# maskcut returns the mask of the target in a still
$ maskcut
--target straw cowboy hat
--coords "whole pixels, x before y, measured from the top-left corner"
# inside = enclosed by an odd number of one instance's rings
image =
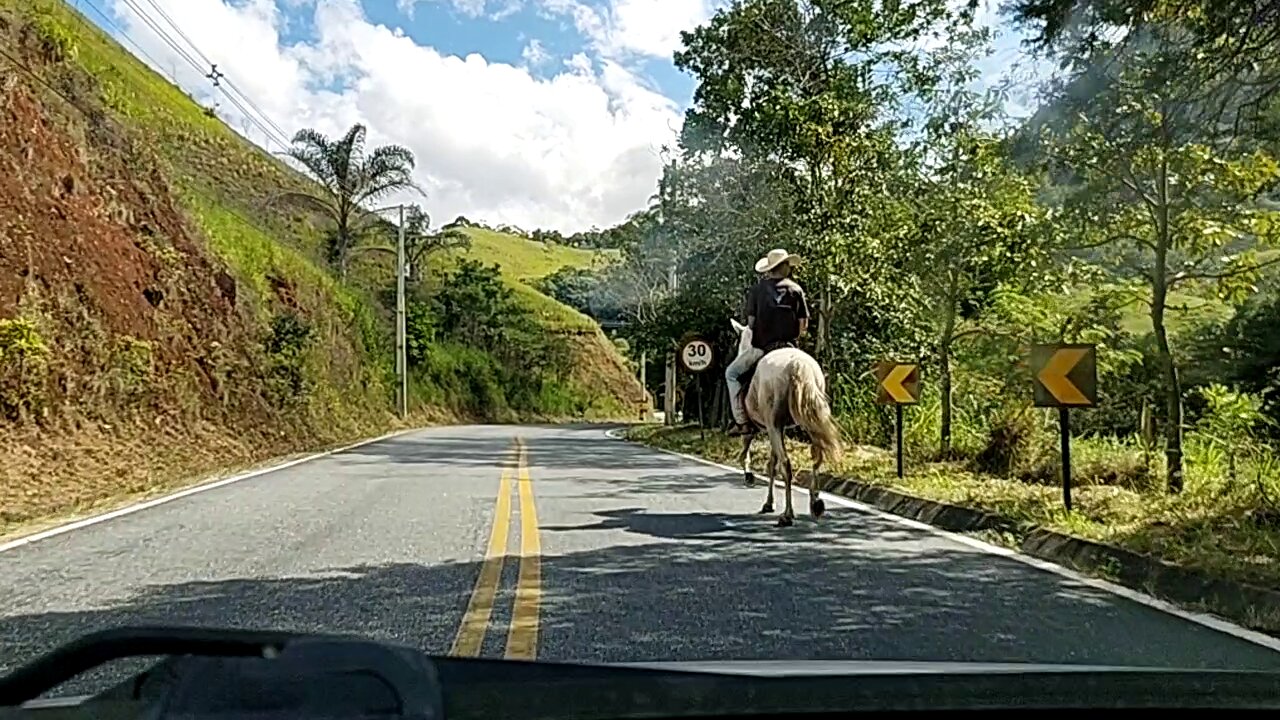
[[[797,255],[791,254],[785,249],[775,249],[770,251],[766,256],[757,261],[755,265],[755,271],[759,273],[767,272],[784,262],[789,262],[797,265],[801,258]]]

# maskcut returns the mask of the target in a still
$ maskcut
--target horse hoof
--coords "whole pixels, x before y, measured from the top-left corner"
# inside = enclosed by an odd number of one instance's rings
[[[772,503],[766,503],[760,508],[759,514],[763,514],[772,513],[774,509]]]
[[[755,477],[753,473],[744,473],[744,485],[749,488],[755,486]]]
[[[777,522],[777,527],[791,527],[794,523],[794,519],[790,517],[784,516],[780,516]]]
[[[825,503],[820,497],[811,503],[811,512],[814,517],[821,517],[825,512]]]

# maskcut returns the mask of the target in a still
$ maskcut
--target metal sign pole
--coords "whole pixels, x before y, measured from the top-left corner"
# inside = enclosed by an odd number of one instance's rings
[[[1059,408],[1059,420],[1061,439],[1061,450],[1063,497],[1065,507],[1068,512],[1072,511],[1071,488],[1070,428],[1070,411],[1068,407],[1063,406]]]
[[[695,381],[697,384],[698,391],[697,395],[698,405],[698,418],[700,433],[700,440],[705,440],[705,425],[703,419],[703,397],[702,384],[700,376],[695,376]]]
[[[902,403],[895,405],[896,415],[896,461],[897,477],[901,480],[904,476],[904,462],[903,439],[904,412]]]

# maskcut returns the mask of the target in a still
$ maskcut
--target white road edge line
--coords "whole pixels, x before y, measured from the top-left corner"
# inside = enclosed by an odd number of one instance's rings
[[[44,530],[0,544],[0,552],[8,551],[46,539],[148,509],[183,498],[329,456],[416,431],[419,427],[389,433],[325,451],[229,477],[189,487],[172,493]]]
[[[875,507],[828,492],[821,495],[825,500],[898,523],[905,526],[929,532],[984,552],[1008,558],[1045,572],[1052,573],[1186,620],[1275,651],[1280,652],[1280,639],[1242,627],[1212,614],[1189,611],[1145,593],[1101,579],[1085,575],[1060,565],[1016,551],[885,511]],[[649,449],[734,473],[742,473],[740,469],[688,454],[647,445],[641,445]],[[605,431],[606,436],[614,440],[629,442],[617,434],[617,428]],[[807,493],[807,488],[795,486],[796,490]]]

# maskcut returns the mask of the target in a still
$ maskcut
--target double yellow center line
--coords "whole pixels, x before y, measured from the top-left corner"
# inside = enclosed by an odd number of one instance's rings
[[[515,659],[535,660],[537,651],[541,595],[540,539],[532,483],[528,469],[526,448],[522,438],[515,439],[515,463],[503,467],[487,552],[450,653],[459,656],[479,656],[483,644],[499,587],[508,546],[512,504],[511,497],[512,476],[515,475],[520,505],[520,559],[514,606],[506,644],[505,657]]]

